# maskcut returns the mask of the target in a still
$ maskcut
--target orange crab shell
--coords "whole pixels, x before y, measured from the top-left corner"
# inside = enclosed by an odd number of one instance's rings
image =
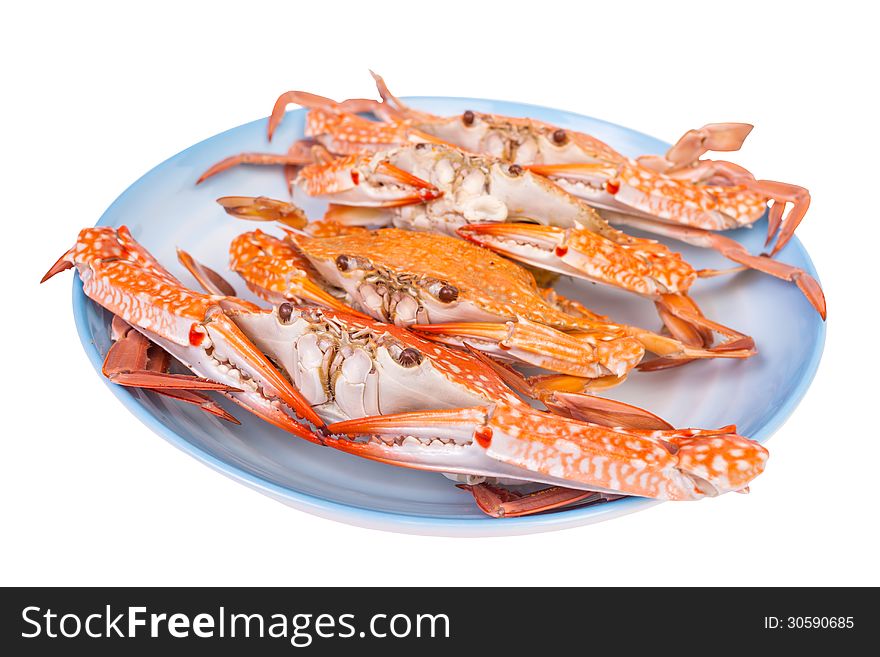
[[[322,109],[313,109],[307,114],[305,129],[306,136],[315,138],[332,152],[338,154],[355,154],[359,152],[376,152],[386,149],[406,140],[406,128],[402,125],[373,121],[351,113],[329,111]]]
[[[465,299],[493,314],[513,320],[519,317],[565,329],[584,329],[586,324],[552,306],[541,294],[532,275],[522,267],[504,258],[494,256],[486,250],[468,242],[437,233],[405,231],[394,227],[370,231],[362,230],[330,237],[315,238],[296,236],[295,242],[305,255],[312,260],[333,261],[340,255],[358,255],[369,258],[374,264],[399,273],[412,273],[441,279],[457,287],[460,299]],[[613,330],[615,325],[609,324],[609,330]]]
[[[710,431],[688,429],[665,431],[651,431],[628,429],[611,429],[560,417],[543,418],[530,411],[500,405],[495,407],[491,420],[495,435],[486,453],[500,460],[541,473],[570,480],[590,481],[595,486],[612,490],[625,490],[632,494],[653,498],[675,500],[697,499],[732,490],[743,490],[751,480],[763,471],[769,452],[760,444],[736,434],[733,427]]]
[[[293,235],[293,240],[305,256],[313,261],[334,262],[340,255],[356,255],[369,258],[374,265],[400,274],[419,275],[438,279],[458,289],[458,300],[467,302],[502,321],[516,321],[538,341],[546,341],[563,354],[570,339],[572,354],[581,351],[585,344],[590,344],[599,363],[618,363],[625,371],[637,365],[645,354],[641,343],[627,334],[625,328],[605,321],[597,315],[572,316],[549,303],[538,289],[533,276],[520,266],[463,240],[435,233],[419,233],[391,228],[372,231],[358,231],[335,237],[317,239]],[[576,339],[552,330],[577,332]],[[562,365],[548,360],[546,365],[553,370]],[[542,335],[542,330],[555,335]]]

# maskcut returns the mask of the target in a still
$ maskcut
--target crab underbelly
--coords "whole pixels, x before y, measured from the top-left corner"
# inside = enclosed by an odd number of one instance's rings
[[[313,331],[308,322],[300,318],[288,323],[281,323],[274,314],[238,315],[232,318],[258,348],[275,362],[322,418],[329,422],[341,419],[353,419],[371,415],[486,405],[487,400],[463,385],[453,382],[433,365],[430,353],[426,353],[419,364],[411,366],[399,365],[385,345],[371,346],[330,344],[330,339]]]

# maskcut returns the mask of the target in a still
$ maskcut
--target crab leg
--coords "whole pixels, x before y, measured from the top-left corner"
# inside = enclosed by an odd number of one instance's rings
[[[116,340],[108,352],[102,367],[102,372],[111,382],[128,387],[168,390],[208,390],[234,392],[242,392],[241,388],[192,375],[168,373],[163,365],[167,364],[161,357],[157,360],[149,355],[150,343],[147,338],[132,329]]]
[[[770,243],[774,235],[777,235],[776,243],[771,251],[770,256],[777,254],[789,241],[808,210],[811,198],[808,191],[803,187],[781,182],[766,180],[758,180],[753,183],[745,183],[749,188],[759,193],[764,194],[773,200],[769,215],[767,239],[765,245]],[[783,213],[787,203],[792,203],[792,208],[783,218]]]
[[[473,356],[495,371],[505,383],[525,397],[538,399],[554,413],[608,427],[626,427],[638,429],[647,429],[672,430],[673,426],[661,418],[646,410],[629,404],[584,393],[585,386],[575,386],[575,390],[566,390],[558,383],[548,386],[542,377],[527,378],[512,368],[496,361],[468,345],[468,349]],[[591,390],[602,389],[601,380],[593,379],[589,384],[601,381],[598,386],[589,385]],[[621,376],[614,384],[623,381]],[[575,377],[564,377],[571,381]]]
[[[229,169],[243,164],[258,165],[266,166],[266,165],[303,166],[313,162],[311,155],[303,154],[298,148],[285,154],[247,152],[228,157],[211,166],[197,179],[196,184],[200,184],[211,177]]]
[[[479,508],[488,515],[495,518],[526,516],[549,511],[582,502],[581,506],[602,502],[605,498],[602,493],[554,486],[527,494],[523,494],[485,483],[475,485],[457,484],[458,488],[470,492]]]
[[[235,297],[236,293],[231,284],[223,277],[218,273],[205,265],[198,262],[187,252],[179,248],[177,250],[178,260],[194,277],[207,292],[214,295]]]
[[[459,346],[466,340],[470,346],[492,351],[503,357],[512,358],[549,370],[579,377],[592,378],[609,375],[622,376],[641,361],[644,351],[637,341],[622,335],[611,339],[596,339],[596,335],[611,337],[606,332],[593,335],[583,333],[575,336],[521,317],[516,320],[503,323],[482,322],[430,324],[414,324],[410,328],[421,333],[425,333],[442,342]]]
[[[240,391],[240,389],[197,377],[167,374],[171,356],[114,314],[111,326],[111,335],[113,342],[105,358],[101,371],[110,381],[125,386],[140,387],[177,400],[196,405],[206,412],[233,423],[240,424],[237,420],[209,398],[196,390],[209,389],[231,391]],[[188,382],[193,387],[185,389],[178,387]],[[164,377],[174,377],[170,381],[161,379]],[[138,379],[139,374],[149,375]]]
[[[370,74],[373,78],[383,102],[372,110],[378,116],[386,121],[419,120],[433,121],[439,118],[433,115],[415,110],[406,105],[391,93],[384,80],[380,75],[370,69]]]
[[[675,340],[689,347],[711,347],[714,340],[714,331],[738,340],[747,337],[716,324],[708,322],[694,302],[688,296],[680,295],[663,295],[655,302],[658,312]],[[591,321],[607,322],[607,318],[597,315],[577,302],[566,298],[550,290],[544,290],[543,295],[548,301],[566,313],[583,319],[588,326]],[[647,348],[655,353],[678,353],[683,347],[663,336],[635,327],[622,326],[629,334],[640,339]],[[752,348],[753,344],[743,342],[741,348]]]
[[[730,162],[722,161],[702,160],[694,168],[671,174],[675,176],[697,177],[706,183],[704,188],[718,200],[719,208],[732,215],[738,211],[740,203],[745,202],[756,209],[748,214],[755,219],[760,218],[768,201],[772,201],[768,214],[768,230],[765,245],[769,245],[775,236],[777,240],[770,254],[771,257],[778,253],[790,240],[808,210],[811,200],[808,190],[796,185],[769,180],[758,180],[747,170]],[[791,207],[786,215],[785,210],[790,202]]]
[[[354,114],[373,111],[380,103],[371,99],[349,99],[342,102],[338,102],[322,96],[302,91],[287,91],[279,96],[274,106],[267,125],[267,136],[270,141],[285,116],[288,104],[296,104],[311,109],[323,110],[332,113],[349,113]]]
[[[689,130],[668,150],[664,156],[644,156],[637,158],[638,164],[662,173],[669,173],[695,165],[704,154],[711,151],[720,152],[738,151],[754,126],[746,123],[717,123],[706,125],[696,130]]]
[[[409,141],[417,142],[446,143],[439,139],[413,129],[409,126],[395,122],[388,123],[375,121],[361,117],[356,113],[373,111],[381,106],[376,100],[353,99],[338,103],[329,99],[305,92],[293,91],[281,95],[275,105],[268,126],[268,137],[270,142],[275,131],[283,119],[288,104],[295,103],[310,108],[305,121],[305,139],[293,143],[286,155],[270,153],[244,153],[226,158],[209,168],[198,180],[197,184],[214,175],[241,164],[271,165],[284,165],[287,182],[291,190],[299,167],[317,160],[312,148],[316,143],[337,155],[352,155],[360,153],[375,153]]]
[[[706,318],[695,303],[689,296],[681,294],[665,294],[655,300],[655,305],[664,324],[674,336],[675,340],[637,328],[630,328],[634,335],[638,335],[648,350],[663,357],[654,361],[640,363],[641,370],[653,370],[680,365],[693,359],[713,357],[748,358],[757,352],[753,338]],[[715,332],[725,338],[724,342],[713,346]]]
[[[303,210],[294,204],[266,197],[225,196],[217,199],[217,203],[221,205],[228,214],[234,217],[252,221],[277,222],[290,228],[301,229],[307,225],[308,219]]]
[[[566,392],[555,392],[542,401],[556,414],[563,415],[579,420],[608,427],[623,427],[646,430],[674,430],[673,426],[658,416],[644,409],[615,400],[605,399],[594,395]]]
[[[316,157],[311,146],[318,143],[338,155],[350,155],[366,152],[376,152],[408,141],[421,142],[445,143],[436,138],[401,124],[376,122],[357,115],[362,112],[374,112],[382,105],[378,101],[367,99],[351,99],[339,102],[317,95],[301,91],[290,91],[284,93],[277,99],[268,123],[267,136],[270,141],[285,115],[287,106],[295,103],[312,110],[307,114],[305,129],[306,139],[294,142],[286,154],[248,152],[228,157],[212,166],[199,177],[197,185],[217,174],[242,164],[261,165],[284,165],[285,178],[291,191],[300,167],[315,162]]]
[[[333,203],[329,203],[325,212],[323,219],[328,222],[332,222],[345,227],[384,227],[393,224],[393,208],[374,207],[352,206]]]

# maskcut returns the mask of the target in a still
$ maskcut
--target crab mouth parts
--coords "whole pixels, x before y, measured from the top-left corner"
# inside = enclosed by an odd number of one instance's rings
[[[360,348],[367,352],[372,360],[376,359],[379,348],[385,347],[397,362],[401,353],[406,350],[407,345],[386,332],[381,332],[370,326],[348,325],[338,318],[322,312],[318,309],[310,308],[302,311],[299,317],[310,325],[310,332],[321,337],[320,344],[323,353],[333,352],[327,359],[328,365],[340,365],[336,360],[335,355],[346,347]],[[337,370],[327,371],[327,378]]]
[[[396,272],[386,268],[377,267],[365,275],[357,288],[358,299],[362,305],[369,309],[370,313],[387,323],[406,325],[416,322],[421,318],[426,321],[427,316],[426,301],[433,301],[447,306],[457,301],[459,291],[444,280],[414,273]]]

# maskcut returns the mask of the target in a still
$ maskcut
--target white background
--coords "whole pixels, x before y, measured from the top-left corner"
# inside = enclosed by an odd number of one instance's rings
[[[690,3],[456,2],[266,3],[251,1],[234,3],[17,3],[2,10],[0,130],[2,134],[2,410],[0,468],[0,584],[452,585],[529,584],[879,584],[877,475],[880,464],[877,369],[878,214],[877,21],[856,3]],[[672,141],[686,129],[712,121],[742,120],[757,126],[735,161],[764,176],[800,183],[812,190],[813,205],[798,234],[814,258],[829,302],[828,341],[818,377],[798,410],[771,442],[772,460],[748,495],[666,505],[602,524],[522,538],[456,540],[398,535],[350,527],[297,512],[220,476],[155,436],[117,402],[92,370],[75,336],[67,278],[38,287],[40,277],[82,227],[93,224],[118,194],[153,165],[199,140],[267,114],[278,93],[292,87],[338,98],[373,95],[367,67],[381,71],[400,94],[477,96],[521,100],[590,114]]]

